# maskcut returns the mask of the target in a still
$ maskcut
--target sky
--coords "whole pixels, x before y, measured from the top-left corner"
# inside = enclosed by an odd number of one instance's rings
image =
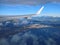
[[[12,1],[11,2],[8,1],[9,3],[6,2],[6,1],[4,2],[4,1],[0,1],[0,15],[26,15],[26,14],[36,14],[37,11],[38,11],[41,7],[44,6],[44,8],[39,16],[60,16],[60,3],[55,3],[58,2],[59,0],[56,1],[56,2],[52,0],[53,3],[50,3],[49,2],[45,4],[44,0],[43,2],[39,2],[37,1],[37,2],[35,2],[33,1],[34,3],[30,2],[30,3],[25,3],[25,2],[22,2],[21,4],[17,4],[17,2],[16,3],[12,4]],[[41,4],[38,4],[41,3]],[[14,1],[13,1],[14,2]],[[27,1],[28,2],[28,1]],[[38,2],[38,3],[37,2]],[[10,4],[11,3],[11,4]]]

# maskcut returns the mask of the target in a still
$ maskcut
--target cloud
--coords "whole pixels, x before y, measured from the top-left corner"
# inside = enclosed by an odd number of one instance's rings
[[[51,2],[52,3],[60,3],[60,0],[0,0],[0,4],[17,4],[28,5],[38,5],[47,3]]]
[[[0,40],[0,45],[9,45],[8,41],[6,40],[8,39],[2,38]]]
[[[14,35],[13,36],[11,39],[11,43],[12,45],[20,43],[18,44],[21,45],[27,45],[27,41],[29,41],[30,44],[31,40],[33,42],[33,45],[39,45],[36,43],[38,43],[37,39],[38,41],[38,37],[35,35],[30,32],[32,31],[27,31],[29,32],[25,32],[23,35],[23,33],[19,33]],[[30,40],[29,40],[29,39],[30,39]]]
[[[13,36],[11,40],[13,42],[18,42],[20,38],[20,36],[16,34],[16,35]]]

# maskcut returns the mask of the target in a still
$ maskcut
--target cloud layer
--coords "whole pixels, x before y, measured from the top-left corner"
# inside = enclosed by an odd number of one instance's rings
[[[26,5],[24,4],[29,5],[36,5],[43,4],[51,2],[52,3],[60,3],[60,0],[0,0],[0,4],[21,4]]]

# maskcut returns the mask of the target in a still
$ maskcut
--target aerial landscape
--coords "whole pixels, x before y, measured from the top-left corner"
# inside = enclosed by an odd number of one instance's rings
[[[60,45],[60,0],[1,0],[0,3],[0,45]]]

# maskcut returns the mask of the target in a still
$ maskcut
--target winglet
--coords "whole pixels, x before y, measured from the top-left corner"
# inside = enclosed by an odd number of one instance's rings
[[[39,15],[44,8],[44,6],[42,6],[38,11],[36,14],[37,15]]]

